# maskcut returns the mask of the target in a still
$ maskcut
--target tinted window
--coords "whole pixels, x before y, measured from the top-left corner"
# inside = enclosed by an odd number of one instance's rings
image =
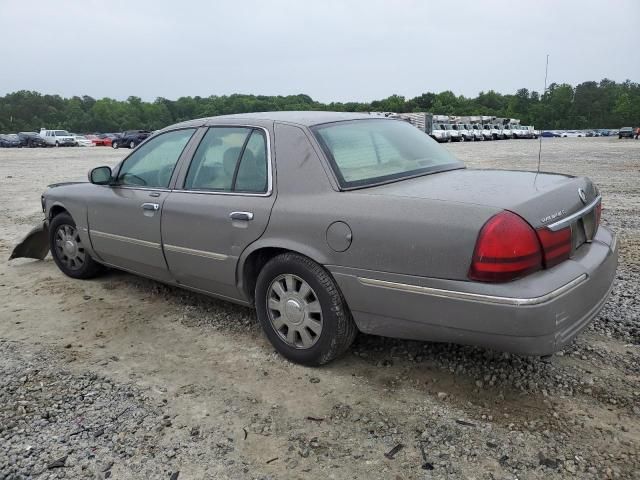
[[[313,130],[330,160],[343,187],[357,187],[437,171],[463,167],[462,163],[458,161],[445,149],[441,147],[427,135],[409,124],[392,120],[361,120],[357,121],[339,122],[314,127]]]
[[[198,147],[189,168],[185,182],[184,189],[221,191],[228,192],[234,191],[260,193],[267,190],[267,166],[266,139],[264,134],[261,130],[243,127],[215,127],[209,129]]]
[[[118,175],[117,183],[121,185],[140,186],[158,188],[167,188],[176,163],[187,143],[196,129],[185,129],[164,133],[143,144],[127,158],[122,166]]]

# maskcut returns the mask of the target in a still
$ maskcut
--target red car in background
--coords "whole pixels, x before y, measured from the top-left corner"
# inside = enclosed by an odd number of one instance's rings
[[[99,137],[98,135],[89,134],[84,136],[90,140],[96,146],[105,146],[108,144],[106,144],[104,139]],[[110,141],[109,144],[110,146]]]
[[[112,146],[112,143],[113,139],[118,137],[118,135],[116,134],[107,133],[103,134],[99,134],[98,137],[104,142],[103,145],[106,146]]]

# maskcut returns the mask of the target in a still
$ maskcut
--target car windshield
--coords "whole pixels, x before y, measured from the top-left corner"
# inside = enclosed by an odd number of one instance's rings
[[[463,163],[459,161],[427,135],[409,124],[393,120],[358,120],[354,121],[339,122],[316,126],[312,129],[334,169],[342,188],[362,187],[438,171],[464,167]]]
[[[55,135],[58,136],[70,136],[69,132],[68,132],[64,130],[57,130],[56,132],[55,130]]]

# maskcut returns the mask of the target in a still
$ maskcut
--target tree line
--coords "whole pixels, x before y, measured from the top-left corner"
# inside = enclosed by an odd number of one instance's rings
[[[640,125],[640,84],[629,80],[620,83],[604,78],[601,82],[587,81],[576,86],[552,83],[544,94],[523,88],[512,94],[503,94],[493,91],[481,92],[474,98],[456,95],[450,91],[435,93],[429,92],[409,99],[399,95],[369,102],[341,102],[321,103],[304,94],[284,96],[271,96],[239,94],[203,97],[183,97],[173,100],[160,97],[151,103],[134,96],[122,101],[109,98],[95,99],[89,96],[64,97],[23,90],[0,96],[0,132],[37,131],[42,127],[64,129],[75,132],[117,132],[129,129],[144,129],[155,130],[183,120],[225,114],[281,110],[324,110],[366,112],[375,111],[398,112],[428,112],[445,115],[485,115],[520,119],[522,123],[542,129],[571,129],[635,127]]]

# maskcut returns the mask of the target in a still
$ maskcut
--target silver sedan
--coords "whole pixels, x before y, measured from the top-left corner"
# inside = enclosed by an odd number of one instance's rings
[[[109,266],[256,308],[263,331],[279,352],[292,361],[308,365],[324,364],[347,350],[358,331],[385,336],[480,345],[522,354],[547,355],[565,346],[596,316],[606,299],[615,277],[618,253],[614,234],[599,224],[602,201],[596,186],[587,178],[545,173],[468,169],[432,139],[405,122],[359,114],[323,112],[278,112],[215,117],[190,121],[164,128],[136,148],[116,168],[100,167],[90,171],[89,182],[52,185],[41,196],[45,220],[17,247],[12,255],[43,258],[49,250],[60,269],[71,278],[92,278]]]

